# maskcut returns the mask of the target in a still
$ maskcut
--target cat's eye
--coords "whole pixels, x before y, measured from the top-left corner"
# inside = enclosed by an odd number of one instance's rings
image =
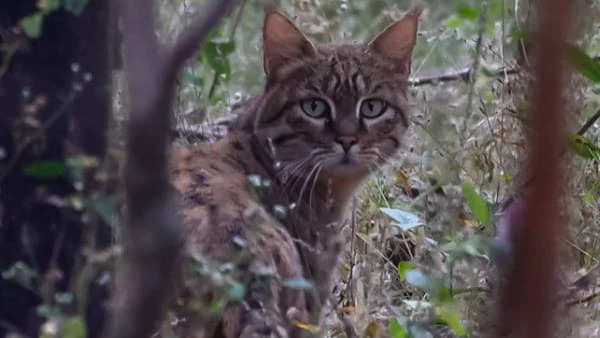
[[[371,119],[376,118],[383,114],[387,108],[387,104],[385,101],[378,99],[367,99],[362,102],[360,109],[360,114],[362,117]]]
[[[311,117],[316,118],[324,118],[330,116],[330,108],[328,103],[322,99],[312,98],[313,99],[308,99],[301,102],[301,107],[305,114]]]

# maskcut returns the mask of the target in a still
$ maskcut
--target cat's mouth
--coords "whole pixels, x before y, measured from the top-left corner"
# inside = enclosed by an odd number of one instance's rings
[[[330,166],[326,171],[328,175],[336,177],[344,177],[348,179],[360,179],[368,174],[368,170],[357,162],[351,158],[345,158]]]
[[[353,165],[357,164],[357,162],[349,153],[345,153],[342,158],[339,162],[340,165]]]
[[[361,163],[355,154],[351,152],[345,152],[341,153],[338,153],[330,162],[328,166],[329,171],[333,174],[338,175],[354,175],[361,174],[365,171],[365,167]]]

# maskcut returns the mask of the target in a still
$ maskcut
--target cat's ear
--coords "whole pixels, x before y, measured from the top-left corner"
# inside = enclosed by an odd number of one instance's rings
[[[399,72],[406,75],[410,74],[411,64],[412,52],[416,43],[419,17],[423,10],[422,5],[417,5],[406,14],[403,18],[387,27],[384,31],[379,34],[368,44],[371,51],[372,51],[392,61],[396,66]]]
[[[265,11],[265,17],[263,30],[264,52],[264,67],[267,77],[273,76],[280,67],[291,61],[304,57],[316,54],[316,50],[314,46],[288,18],[279,12],[266,8]]]

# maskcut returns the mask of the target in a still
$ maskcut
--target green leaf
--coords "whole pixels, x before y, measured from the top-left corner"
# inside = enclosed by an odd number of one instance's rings
[[[30,176],[41,179],[52,179],[57,178],[65,174],[65,167],[64,163],[60,161],[50,160],[44,160],[42,161],[38,161],[27,167],[24,170],[25,175]]]
[[[455,29],[463,25],[464,24],[464,20],[460,18],[455,15],[452,15],[447,19],[445,24],[450,28],[453,29]]]
[[[444,304],[448,303],[452,303],[454,300],[452,292],[449,288],[440,285],[436,289],[435,287],[434,299],[436,303]]]
[[[460,5],[457,9],[457,15],[461,18],[470,20],[474,20],[480,17],[480,10],[477,8],[471,6],[465,5]]]
[[[20,25],[23,29],[25,33],[29,38],[36,39],[41,36],[44,16],[40,11],[36,13],[31,15],[24,18],[20,21]]]
[[[401,228],[402,230],[407,231],[424,224],[419,217],[415,215],[408,212],[397,209],[385,208],[380,208],[380,210],[393,219],[398,223],[393,223],[391,224]]]
[[[314,284],[310,281],[303,278],[294,278],[290,279],[284,280],[282,284],[286,287],[294,289],[306,290],[310,290],[314,288]]]
[[[86,327],[84,322],[82,318],[77,316],[66,319],[63,324],[61,332],[60,337],[69,338],[86,338],[87,336]]]
[[[463,194],[471,211],[480,223],[488,226],[491,222],[491,218],[487,203],[476,191],[474,187],[469,183],[465,182],[462,186]]]
[[[217,76],[222,76],[225,80],[229,79],[231,72],[231,67],[228,56],[235,51],[235,41],[223,37],[223,32],[219,30],[212,33],[212,37],[205,42],[201,49],[201,54],[202,62],[210,66],[215,72]]]
[[[431,279],[426,275],[422,272],[419,270],[413,269],[405,272],[405,280],[410,284],[420,289],[429,289],[431,285]]]
[[[28,289],[33,290],[34,282],[38,279],[38,275],[36,271],[30,267],[25,263],[21,261],[17,261],[8,269],[2,272],[0,275],[3,279],[12,281],[23,287]]]
[[[236,44],[235,46],[235,42],[236,41],[223,38],[216,38],[211,40],[211,42],[215,44],[220,55],[224,56],[228,56],[234,52],[235,50]]]
[[[404,280],[406,276],[406,272],[412,269],[413,267],[411,263],[407,261],[403,261],[399,263],[397,267],[397,271],[398,275],[401,280]]]
[[[93,212],[97,215],[107,224],[113,224],[116,218],[117,219],[119,214],[118,209],[119,208],[115,197],[107,195],[99,195],[90,198],[86,200],[86,207],[88,210]]]
[[[243,299],[245,294],[245,288],[243,284],[237,282],[233,282],[228,289],[227,292],[230,298],[234,300],[239,301]]]
[[[568,145],[570,149],[580,156],[587,159],[600,159],[600,147],[594,144],[592,140],[584,136],[576,134],[569,134],[568,137]]]
[[[454,306],[450,305],[444,305],[436,308],[436,312],[437,318],[440,322],[444,323],[453,331],[456,336],[462,337],[467,335],[467,331],[462,324],[460,314],[458,310]]]
[[[213,315],[221,314],[225,309],[226,305],[226,303],[222,300],[218,300],[214,302],[209,306],[209,313]]]
[[[388,328],[390,336],[393,338],[409,338],[410,336],[409,332],[407,331],[405,327],[398,322],[395,318],[394,318],[390,320],[389,324],[389,328]]]
[[[89,1],[90,0],[62,0],[64,9],[76,16],[79,16],[83,11],[86,7]]]
[[[595,60],[587,55],[583,50],[573,46],[568,49],[569,59],[573,66],[583,75],[595,83],[600,83],[600,62]]]
[[[221,93],[216,95],[215,95],[210,98],[209,103],[214,106],[215,105],[222,103],[225,103],[225,98],[223,94]]]
[[[73,301],[73,294],[68,292],[58,292],[54,294],[54,298],[55,300],[58,304],[67,305],[71,304]]]
[[[533,35],[530,31],[523,28],[514,27],[510,35],[513,40],[517,41],[522,40],[526,41],[530,41],[533,39]]]
[[[54,11],[60,8],[61,4],[61,0],[45,0],[43,1],[38,1],[39,6],[42,11],[46,14]]]

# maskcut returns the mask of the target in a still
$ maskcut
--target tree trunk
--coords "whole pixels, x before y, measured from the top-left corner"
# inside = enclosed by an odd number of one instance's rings
[[[92,304],[105,298],[105,291],[92,282],[90,292],[77,293],[72,303],[60,305],[54,300],[54,292],[72,292],[87,258],[81,254],[90,233],[98,245],[109,244],[111,237],[110,229],[101,217],[95,217],[87,206],[91,195],[97,196],[94,171],[99,170],[92,157],[100,159],[104,156],[106,147],[105,134],[110,111],[110,51],[115,49],[110,46],[110,1],[90,1],[79,16],[60,8],[44,17],[41,35],[38,39],[29,39],[20,28],[20,20],[39,11],[36,0],[0,1],[0,117],[0,272],[4,273],[0,280],[0,337],[9,332],[18,332],[30,336],[38,336],[40,325],[47,320],[39,311],[42,304],[59,308],[64,315],[83,315],[87,321],[89,337],[95,336],[104,320],[104,312],[102,304],[90,305],[82,309],[81,304]],[[73,175],[72,168],[66,164],[67,157],[88,155],[86,165],[80,165],[81,175]],[[22,279],[26,274],[23,266],[30,268],[38,276]],[[71,197],[80,198],[83,208],[77,205]],[[92,293],[91,298],[81,296]]]

